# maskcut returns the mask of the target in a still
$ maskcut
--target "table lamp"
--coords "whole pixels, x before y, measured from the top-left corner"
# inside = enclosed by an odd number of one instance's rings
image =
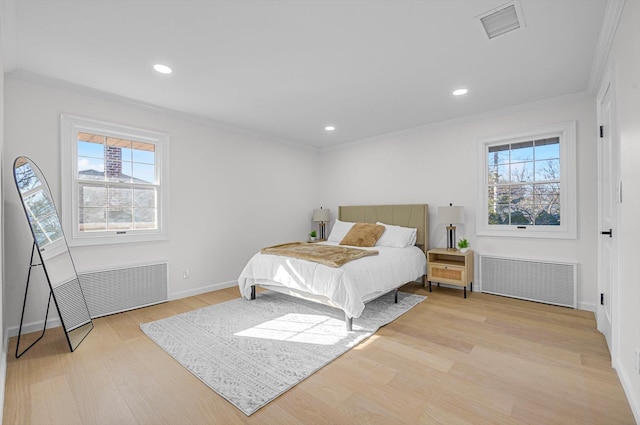
[[[326,222],[329,222],[330,218],[330,209],[323,209],[322,207],[319,209],[313,209],[313,216],[312,220],[319,223],[319,240],[326,240],[325,231],[325,226]]]
[[[456,241],[456,228],[454,224],[464,224],[464,210],[462,206],[453,206],[450,202],[450,206],[438,207],[438,223],[446,225],[447,235],[447,250],[452,251],[456,251],[455,245]]]

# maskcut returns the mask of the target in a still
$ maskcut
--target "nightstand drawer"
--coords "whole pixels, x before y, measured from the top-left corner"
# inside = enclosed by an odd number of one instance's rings
[[[437,281],[438,282],[466,286],[467,284],[466,268],[458,266],[435,264],[431,264],[428,268],[428,276],[429,280]]]

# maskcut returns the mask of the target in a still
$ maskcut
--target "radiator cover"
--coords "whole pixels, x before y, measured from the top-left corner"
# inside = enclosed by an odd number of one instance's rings
[[[94,318],[142,307],[167,301],[167,284],[168,280],[167,273],[167,262],[149,265],[133,266],[116,269],[90,272],[78,274],[80,285],[84,294],[91,317]]]
[[[540,302],[549,304],[577,308],[577,263],[566,263],[488,256],[480,256],[480,271],[482,292]]]

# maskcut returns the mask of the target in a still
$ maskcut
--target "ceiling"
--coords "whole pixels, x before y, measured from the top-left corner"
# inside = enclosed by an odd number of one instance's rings
[[[476,17],[503,4],[507,0],[360,0],[325,1],[88,0],[5,0],[2,19],[5,72],[42,76],[71,83],[258,133],[268,138],[321,150],[375,136],[545,99],[591,91],[603,61],[601,34],[607,31],[608,0],[519,0],[524,27],[489,41]],[[152,69],[155,62],[172,66],[174,73],[162,76]],[[451,92],[460,86],[470,89],[466,96],[453,97]],[[328,124],[337,127],[332,133],[323,130]]]

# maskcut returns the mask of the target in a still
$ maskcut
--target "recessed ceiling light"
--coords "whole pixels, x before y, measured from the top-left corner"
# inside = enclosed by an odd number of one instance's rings
[[[467,94],[468,90],[465,88],[462,88],[454,90],[452,94],[455,96],[459,96]]]
[[[326,126],[325,129],[327,131],[333,131],[335,130],[335,126]]]
[[[170,74],[172,73],[172,69],[168,66],[161,64],[155,64],[153,68],[158,72],[164,74]]]

